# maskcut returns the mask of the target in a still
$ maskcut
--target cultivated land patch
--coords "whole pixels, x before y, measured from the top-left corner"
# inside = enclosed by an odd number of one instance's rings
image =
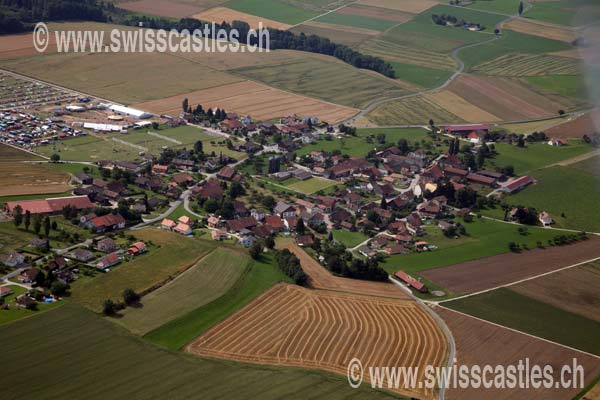
[[[366,71],[357,69],[349,65],[338,62],[330,62],[320,59],[309,58],[300,61],[262,67],[254,67],[231,70],[235,73],[281,89],[351,107],[361,107],[376,99],[398,96],[409,92],[406,88],[398,82],[378,74],[372,74]]]
[[[261,17],[260,17],[224,7],[216,7],[194,15],[193,17],[202,21],[220,23],[224,21],[231,24],[234,21],[243,21],[248,23],[251,28],[258,29],[261,22],[264,28],[288,29],[291,25]]]
[[[556,117],[558,118],[547,120],[536,121],[521,123],[516,123],[512,124],[510,123],[497,126],[502,129],[505,129],[510,132],[514,132],[518,134],[528,134],[532,133],[536,131],[541,131],[545,132],[549,129],[561,123],[564,119]]]
[[[510,287],[511,290],[544,303],[571,313],[577,314],[600,323],[600,316],[598,312],[600,308],[600,296],[598,289],[600,282],[600,262],[595,262],[570,269],[561,271],[515,285]]]
[[[11,162],[0,162],[0,196],[7,196],[37,194],[43,194],[62,193],[71,189],[70,180],[70,175],[62,171],[38,164]]]
[[[193,5],[164,0],[140,0],[138,1],[118,3],[118,7],[124,9],[138,13],[149,14],[174,18],[181,18],[190,16],[202,10],[202,7],[193,6]]]
[[[399,125],[410,124],[415,125],[419,124],[426,125],[431,118],[438,123],[457,123],[465,121],[456,115],[451,113],[424,96],[416,96],[400,100],[396,100],[384,103],[378,106],[366,115],[367,119],[371,122],[377,125]]]
[[[136,334],[142,335],[197,308],[209,303],[226,293],[235,283],[243,272],[248,260],[247,256],[232,249],[220,247],[208,254],[192,267],[180,275],[173,281],[143,297],[140,307],[129,307],[122,312],[123,317],[117,321]]]
[[[292,189],[306,194],[312,194],[319,191],[336,185],[339,182],[331,180],[317,177],[314,177],[307,180],[301,181],[296,182],[286,186]]]
[[[270,87],[260,83],[248,81],[218,87],[179,95],[164,99],[135,104],[135,107],[158,114],[169,114],[175,116],[181,111],[181,105],[184,98],[188,98],[190,104],[202,104],[205,109],[209,107],[215,108],[219,107],[245,115],[249,115],[258,120],[268,120],[292,114],[307,115],[315,116],[330,123],[334,123],[348,118],[356,114],[359,110],[349,107],[344,107],[303,96],[290,93]]]
[[[413,14],[396,11],[392,9],[386,9],[378,7],[372,7],[354,3],[335,12],[339,14],[343,14],[374,18],[392,21],[399,23],[405,22],[409,20],[413,17]]]
[[[589,239],[565,246],[554,246],[543,249],[526,250],[521,253],[508,253],[495,256],[477,259],[459,264],[423,271],[419,273],[429,280],[454,293],[471,293],[489,289],[514,282],[585,261],[600,257],[600,238],[592,235]]]
[[[379,31],[385,31],[393,26],[408,20],[411,16],[404,14],[396,13],[392,11],[386,13],[386,10],[362,6],[349,6],[334,12],[319,17],[314,21],[339,25],[344,25],[364,29]]]
[[[555,40],[563,41],[569,43],[573,42],[579,35],[573,30],[567,27],[550,23],[523,18],[514,18],[503,24],[504,28],[523,33],[542,37]]]
[[[552,137],[569,138],[575,137],[579,138],[585,135],[590,135],[599,130],[600,126],[600,111],[587,113],[580,117],[571,120],[551,128],[546,131],[546,134]]]
[[[317,289],[356,293],[371,296],[388,297],[402,299],[409,299],[408,295],[402,290],[391,283],[387,282],[377,282],[338,277],[332,274],[311,257],[303,250],[295,244],[287,241],[278,245],[278,247],[287,249],[295,254],[300,260],[302,268],[309,277],[311,286]]]
[[[456,345],[457,365],[518,365],[520,359],[530,358],[530,365],[550,365],[554,366],[556,380],[560,379],[558,372],[564,364],[572,365],[573,357],[585,367],[585,384],[589,384],[600,372],[600,365],[597,359],[578,352],[501,327],[443,308],[434,309],[444,320],[452,332]],[[489,397],[502,400],[527,398],[533,400],[559,400],[570,399],[577,395],[580,389],[518,389],[489,390],[471,387],[466,389],[450,389],[447,393],[448,397],[469,400],[478,400]]]
[[[600,322],[583,317],[560,309],[518,293],[508,288],[503,288],[475,296],[455,300],[444,303],[446,307],[486,320],[578,349],[593,354],[600,355],[600,345],[597,339],[600,334]]]
[[[426,98],[432,101],[444,109],[469,122],[488,122],[499,121],[500,119],[494,115],[483,110],[454,93],[444,89],[443,91],[425,95]]]
[[[3,358],[14,367],[3,373],[3,384],[10,386],[10,398],[26,398],[33,393],[43,393],[44,398],[58,398],[64,396],[94,400],[131,398],[134,390],[134,397],[146,399],[173,398],[191,398],[201,393],[208,398],[226,397],[233,400],[243,400],[262,397],[281,398],[297,397],[304,398],[316,397],[337,400],[349,400],[358,397],[370,399],[394,399],[396,396],[369,388],[359,389],[350,388],[346,379],[330,374],[312,371],[243,365],[188,356],[180,353],[170,352],[134,337],[119,327],[79,307],[68,305],[38,316],[0,327],[0,338],[3,343],[13,343],[3,351]],[[52,365],[52,368],[32,368],[30,363],[22,362],[35,354],[38,365]],[[97,373],[101,366],[105,371]],[[22,379],[26,373],[29,379]]]
[[[321,22],[310,21],[294,27],[290,31],[297,34],[303,33],[309,36],[313,34],[330,39],[333,42],[348,45],[356,45],[366,40],[371,37],[379,34],[379,31],[366,29],[362,29],[340,25],[323,23]]]
[[[6,61],[2,63],[4,68],[29,76],[97,96],[128,104],[162,98],[182,93],[223,85],[242,80],[237,77],[205,67],[194,62],[163,53],[99,53],[95,54],[79,53],[69,53]],[[183,77],[180,79],[173,79],[173,77]]]
[[[102,302],[106,299],[119,300],[124,289],[130,288],[139,293],[143,293],[159,287],[180,273],[192,267],[216,246],[213,242],[192,238],[186,238],[174,233],[168,232],[155,228],[147,228],[134,232],[137,239],[156,244],[157,248],[137,257],[132,261],[115,266],[110,272],[79,284],[73,285],[72,294],[72,300],[95,311],[102,311]]]
[[[246,67],[276,64],[297,60],[304,58],[307,54],[304,52],[280,49],[267,52],[233,52],[229,51],[225,52],[221,52],[179,53],[173,53],[180,57],[198,63],[217,70],[224,71],[231,69]]]
[[[371,6],[394,10],[405,12],[409,13],[418,14],[440,3],[430,0],[359,0],[358,4]]]
[[[511,53],[483,63],[472,68],[472,71],[488,75],[505,76],[535,76],[558,75],[574,75],[582,73],[581,64],[578,60],[572,58],[538,54],[527,54]]]
[[[426,48],[421,48],[404,45],[382,39],[379,37],[367,41],[360,45],[358,49],[366,54],[380,57],[391,62],[410,64],[436,69],[440,69],[450,71],[454,71],[457,66],[453,59],[446,54],[440,53],[436,51],[432,51]],[[402,74],[398,71],[397,76],[402,78]]]
[[[497,116],[503,120],[516,120],[548,117],[556,114],[559,109],[569,108],[568,99],[561,98],[562,102],[557,101],[558,96],[543,95],[532,90],[519,81],[511,80],[507,78],[485,77],[465,74],[460,76],[450,84],[449,90],[473,104]]]
[[[23,161],[43,161],[43,158],[35,154],[4,144],[0,143],[0,159],[2,162]]]
[[[447,349],[446,339],[434,320],[414,302],[363,296],[353,294],[311,290],[288,284],[280,284],[262,295],[249,305],[213,328],[186,347],[186,351],[205,356],[230,359],[246,362],[321,369],[345,375],[349,360],[356,356],[366,365],[424,366],[428,364],[440,366],[445,362]],[[434,393],[428,390],[397,390],[402,394],[434,399]]]
[[[230,8],[241,12],[250,14],[292,25],[298,24],[326,12],[326,10],[320,7],[324,2],[318,1],[306,2],[283,0],[232,0],[225,5]]]

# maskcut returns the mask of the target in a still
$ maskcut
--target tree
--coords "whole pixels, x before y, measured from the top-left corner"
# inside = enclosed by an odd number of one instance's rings
[[[236,198],[240,196],[246,195],[246,191],[244,187],[238,182],[233,182],[230,187],[229,190],[229,196],[232,198]]]
[[[138,303],[140,299],[140,295],[130,288],[126,288],[123,292],[122,294],[123,300],[125,304],[130,305]]]
[[[199,140],[194,145],[194,149],[195,153],[199,155],[203,154],[203,142]]]
[[[48,216],[47,215],[44,219],[43,223],[44,233],[45,231],[45,236],[48,237],[50,232],[51,225],[50,224],[50,220]]]
[[[561,117],[562,116],[565,114],[565,111],[561,109],[559,111],[558,109],[558,113]]]
[[[184,100],[182,102],[182,109],[184,113],[187,113],[189,109],[189,103],[188,98],[184,98]]]
[[[103,302],[103,314],[108,316],[113,315],[115,314],[117,309],[116,304],[110,299],[108,299]]]
[[[68,287],[68,285],[58,280],[57,280],[52,283],[52,284],[50,288],[51,293],[56,296],[62,296],[66,294]]]
[[[60,156],[58,154],[54,153],[51,157],[51,161],[56,163],[56,162],[60,161]]]
[[[410,150],[410,148],[406,139],[399,139],[397,144],[398,148],[400,151],[401,155],[406,155]]]
[[[15,227],[19,227],[22,224],[23,220],[23,215],[22,208],[20,205],[16,205],[18,206],[14,207],[13,212],[14,223]]]
[[[268,236],[265,240],[265,246],[270,249],[273,249],[275,245],[275,241],[272,236]]]
[[[305,233],[305,226],[304,222],[302,218],[299,218],[296,226],[296,230],[299,235],[304,235]]]
[[[254,243],[249,250],[250,256],[255,260],[259,258],[261,253],[262,253],[263,247],[261,243],[257,241],[257,242]]]
[[[520,1],[518,9],[518,14],[519,16],[523,14],[524,6],[523,7],[523,3],[524,2]]]
[[[34,225],[33,223],[34,229],[34,231],[38,236],[42,227],[42,221],[39,215],[36,215],[34,219]]]
[[[25,214],[24,225],[25,229],[28,230],[30,225],[31,225],[31,214],[29,210],[26,210]]]

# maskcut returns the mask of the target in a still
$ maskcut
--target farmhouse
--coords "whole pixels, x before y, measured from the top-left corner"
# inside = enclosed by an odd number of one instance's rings
[[[550,215],[545,211],[544,211],[539,214],[538,218],[540,222],[544,227],[552,225],[554,222]]]
[[[129,248],[127,252],[129,255],[134,256],[144,253],[147,249],[145,243],[140,241],[132,244]]]
[[[235,174],[235,170],[229,166],[225,166],[217,173],[217,177],[224,180],[232,180]]]
[[[78,261],[87,262],[91,261],[94,257],[94,253],[90,251],[85,249],[79,248],[72,253],[72,257]]]
[[[211,233],[211,237],[214,241],[215,240],[219,241],[228,239],[229,235],[223,230],[212,230]]]
[[[171,230],[177,225],[174,221],[167,218],[166,218],[162,220],[161,224],[161,228],[167,230]]]
[[[428,288],[421,282],[409,275],[402,271],[397,271],[394,275],[396,278],[405,283],[411,287],[422,293],[426,293],[428,292]]]
[[[122,261],[121,260],[120,256],[116,253],[111,253],[102,257],[98,263],[97,262],[96,267],[99,269],[104,270],[120,263]]]
[[[25,283],[34,283],[39,273],[39,270],[35,268],[28,268],[21,273],[18,278],[19,281]]]
[[[86,227],[93,229],[97,232],[103,232],[117,229],[121,229],[125,227],[126,220],[119,214],[106,214],[106,215],[98,217],[93,218],[86,223]]]
[[[178,223],[172,230],[177,233],[184,235],[191,235],[192,233],[192,229],[189,225],[182,223]]]
[[[116,242],[112,239],[110,238],[106,238],[99,241],[96,246],[97,250],[108,253],[113,251],[116,250],[117,246]]]
[[[313,245],[314,241],[313,237],[310,235],[303,235],[305,236],[300,236],[296,238],[296,243],[301,247],[308,247]]]
[[[94,207],[94,205],[87,196],[69,196],[71,197],[55,198],[36,200],[10,201],[5,203],[4,207],[4,211],[9,214],[13,213],[15,207],[20,206],[24,215],[27,210],[32,214],[56,214],[61,212],[64,207],[69,206],[80,210]]]
[[[13,293],[12,289],[10,287],[4,286],[0,286],[0,298],[7,296]]]
[[[474,124],[472,125],[452,125],[444,127],[444,132],[448,134],[457,135],[464,137],[468,137],[473,132],[478,138],[489,133],[490,126],[483,124]]]
[[[528,176],[523,176],[514,180],[506,185],[502,186],[499,190],[510,193],[512,193],[520,190],[531,184],[535,183],[535,181],[532,177]]]
[[[2,262],[5,266],[13,268],[17,267],[23,264],[24,262],[24,257],[21,253],[12,252],[7,255],[1,256],[0,257],[0,262]]]
[[[278,202],[275,207],[274,209],[274,213],[278,215],[281,218],[293,217],[296,216],[296,208],[283,202]]]

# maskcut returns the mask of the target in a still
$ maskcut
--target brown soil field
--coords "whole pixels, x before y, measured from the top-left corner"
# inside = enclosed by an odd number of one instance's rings
[[[421,275],[453,293],[471,293],[489,289],[507,284],[589,260],[600,257],[600,237],[592,236],[587,240],[581,241],[571,245],[550,247],[543,249],[534,249],[518,253],[510,253],[478,259],[445,267],[432,269],[421,272]]]
[[[555,115],[558,109],[565,108],[565,104],[555,101],[548,95],[543,95],[525,86],[523,82],[506,78],[478,76],[463,74],[450,84],[449,90],[482,109],[491,113],[504,120],[518,120],[545,117]]]
[[[416,14],[418,14],[440,3],[430,0],[359,0],[358,4],[384,8],[406,12]]]
[[[425,97],[432,101],[444,109],[469,122],[488,122],[499,121],[500,119],[494,115],[483,110],[473,104],[470,103],[461,97],[447,90],[443,90],[443,91],[425,95]]]
[[[391,283],[385,282],[377,282],[338,277],[332,274],[304,251],[300,247],[293,243],[288,242],[280,245],[279,248],[285,248],[291,251],[299,258],[303,270],[309,277],[311,286],[317,289],[348,292],[356,293],[365,295],[397,298],[402,299],[409,299],[410,297],[402,290]]]
[[[519,361],[529,357],[530,365],[551,365],[555,372],[554,377],[560,379],[558,372],[564,364],[572,365],[573,357],[577,359],[578,364],[583,366],[585,371],[585,385],[590,384],[595,377],[600,373],[600,363],[598,359],[579,352],[492,324],[442,307],[434,309],[445,321],[454,336],[456,347],[457,365],[478,365],[482,367],[486,365],[518,365]],[[569,400],[575,397],[581,389],[543,389],[486,389],[482,388],[452,389],[446,392],[446,398],[450,400],[458,399],[463,400],[496,399],[501,400]]]
[[[213,328],[187,346],[185,350],[202,356],[231,359],[245,362],[321,369],[346,375],[347,367],[351,359],[358,358],[366,370],[370,366],[442,366],[446,359],[448,350],[445,336],[432,318],[414,302],[307,289],[287,284],[279,284],[263,294],[247,306]],[[400,390],[401,394],[428,399],[435,398],[431,390]],[[368,381],[368,372],[363,375]]]
[[[600,131],[600,109],[586,114],[580,117],[551,128],[546,130],[546,134],[551,137],[568,138],[580,138],[584,135],[590,135],[596,132]]]
[[[511,286],[510,289],[529,297],[553,306],[600,322],[600,290],[600,263],[596,262],[561,271],[515,285]]]
[[[582,400],[600,400],[600,382],[598,382],[592,387],[593,388],[580,399]]]
[[[32,153],[27,152],[23,150],[1,143],[0,144],[0,162],[21,161],[33,161],[38,160],[43,162],[44,158]]]
[[[203,8],[188,4],[184,4],[171,1],[161,0],[141,0],[130,2],[118,3],[117,7],[135,12],[155,15],[174,18],[181,18],[193,15],[203,10]]]
[[[307,97],[286,92],[258,83],[249,81],[231,84],[193,92],[153,101],[135,104],[135,107],[158,114],[178,115],[184,98],[188,98],[190,105],[202,104],[204,108],[223,108],[228,111],[233,111],[245,115],[249,115],[258,120],[263,121],[293,114],[315,116],[324,121],[331,123],[342,121],[357,113],[356,109],[336,105]]]
[[[355,4],[343,8],[337,11],[338,14],[345,14],[376,18],[386,20],[395,21],[400,23],[405,22],[413,18],[413,14],[403,12],[389,9],[385,9],[378,7],[374,7],[357,4]]]
[[[7,162],[0,162],[0,196],[8,196],[38,194],[49,194],[66,192],[72,188],[69,184],[70,180],[70,175],[57,169],[53,169],[46,166],[29,163]]]
[[[359,44],[373,36],[380,34],[380,32],[372,30],[332,24],[310,21],[294,27],[290,31],[297,34],[302,33],[309,35],[313,34],[328,38],[332,41],[337,43],[349,45]]]
[[[515,18],[503,24],[503,28],[523,33],[570,43],[578,37],[577,33],[571,29],[560,25],[556,25],[551,23],[523,18]]]
[[[207,22],[213,22],[220,23],[224,21],[230,23],[235,20],[247,22],[252,28],[258,29],[260,21],[265,29],[267,27],[285,30],[291,27],[291,25],[241,12],[224,7],[215,7],[195,15],[192,17]]]

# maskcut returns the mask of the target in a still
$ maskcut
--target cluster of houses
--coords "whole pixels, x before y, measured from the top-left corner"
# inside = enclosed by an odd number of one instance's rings
[[[171,231],[186,236],[190,236],[193,232],[194,222],[189,216],[183,215],[175,221],[165,218],[161,221],[160,228]]]

